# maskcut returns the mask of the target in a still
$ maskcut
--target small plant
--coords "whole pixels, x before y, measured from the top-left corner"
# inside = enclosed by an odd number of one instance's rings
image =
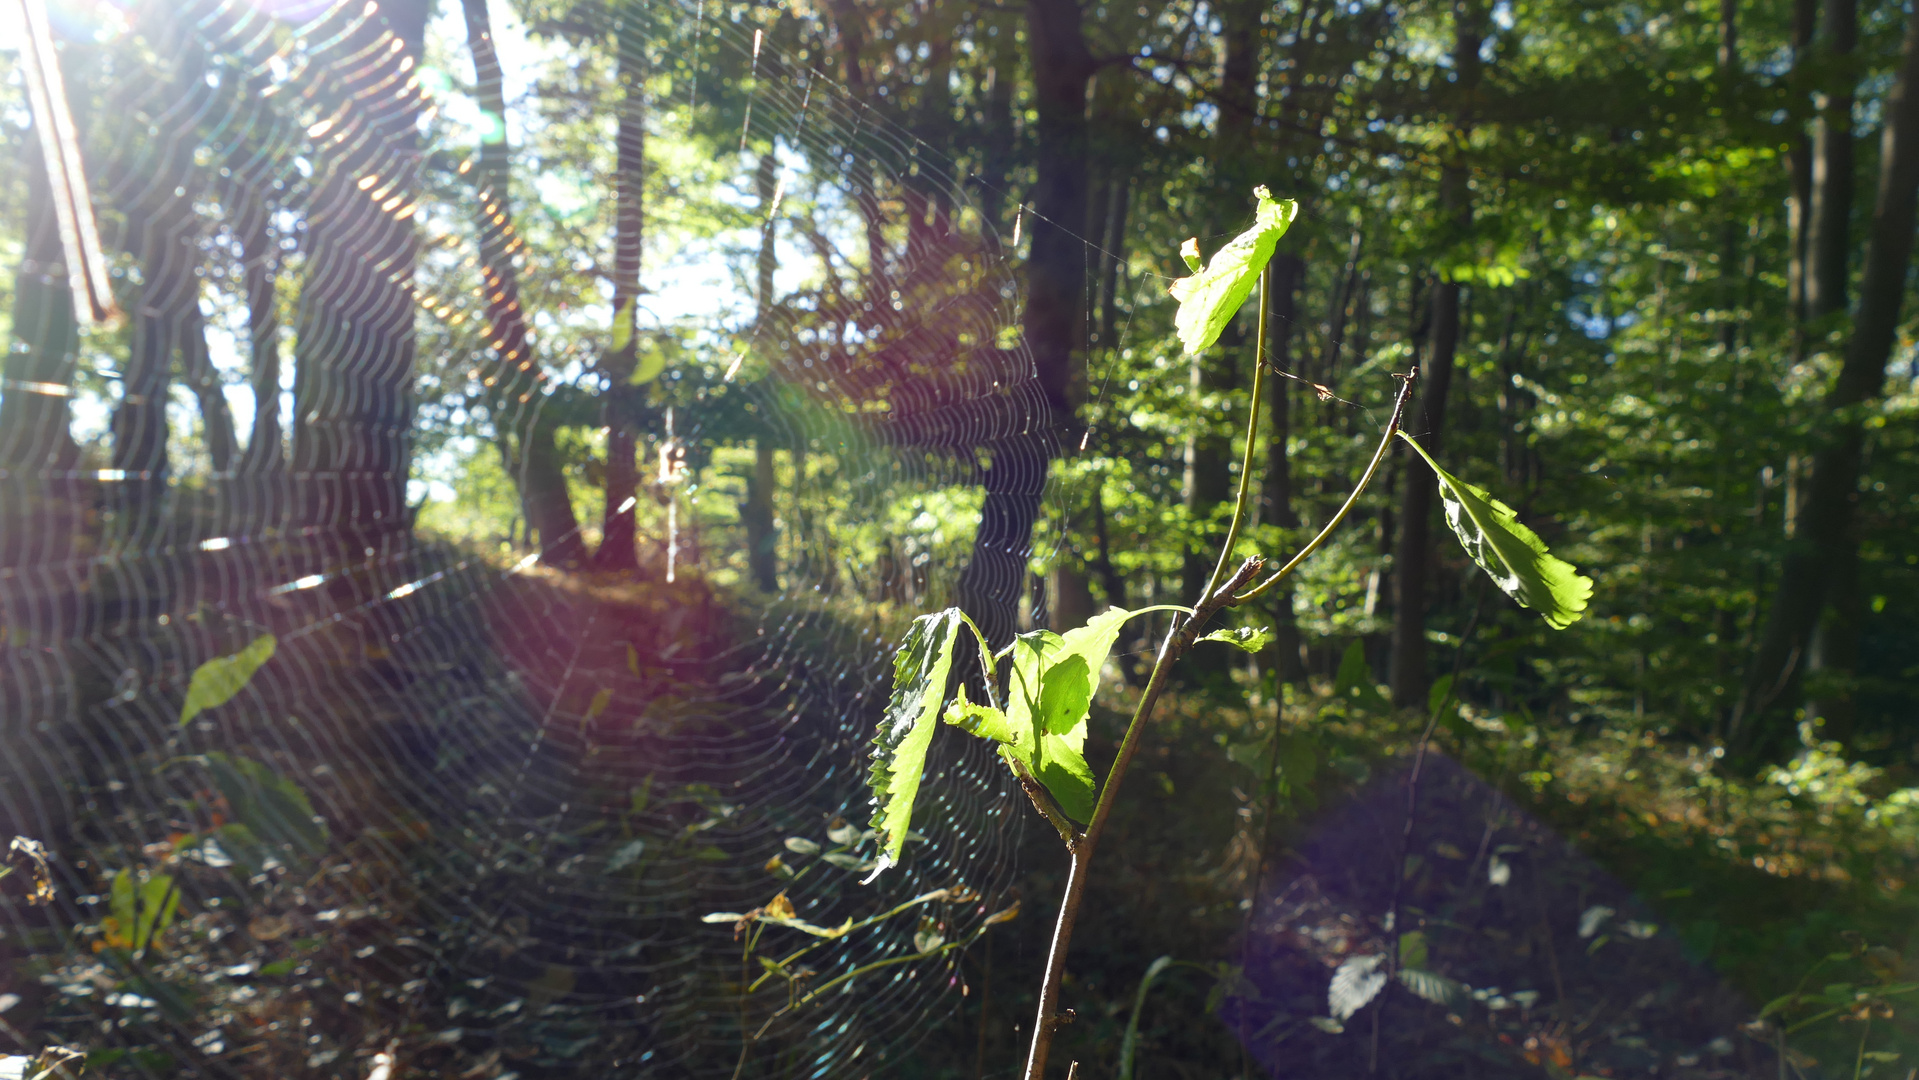
[[[1381,464],[1395,437],[1405,439],[1435,472],[1448,522],[1469,555],[1518,603],[1537,610],[1556,629],[1577,620],[1592,593],[1591,581],[1554,556],[1503,502],[1445,472],[1399,425],[1418,371],[1404,373],[1390,419],[1373,456],[1350,496],[1319,533],[1281,567],[1259,580],[1267,560],[1256,554],[1231,567],[1248,505],[1267,364],[1267,265],[1298,210],[1294,200],[1275,201],[1264,186],[1255,189],[1256,222],[1201,265],[1197,239],[1187,239],[1180,252],[1192,273],[1169,290],[1180,303],[1175,326],[1189,356],[1211,346],[1258,285],[1262,295],[1245,448],[1233,514],[1215,569],[1191,608],[1112,609],[1063,634],[1037,629],[995,651],[971,618],[955,607],[916,618],[896,655],[892,693],[877,732],[869,778],[882,854],[868,881],[900,859],[931,740],[940,720],[998,745],[998,752],[1040,814],[1057,830],[1069,855],[1070,868],[1045,972],[1024,1078],[1042,1080],[1052,1037],[1062,1022],[1059,999],[1066,954],[1095,851],[1128,766],[1176,662],[1199,641],[1218,641],[1256,652],[1267,643],[1266,630],[1203,630],[1215,614],[1265,595],[1319,549],[1346,518]],[[1097,781],[1083,755],[1087,718],[1102,668],[1124,621],[1150,610],[1176,611],[1104,784]],[[986,702],[972,702],[964,684],[950,700],[946,693],[963,629],[978,644]]]

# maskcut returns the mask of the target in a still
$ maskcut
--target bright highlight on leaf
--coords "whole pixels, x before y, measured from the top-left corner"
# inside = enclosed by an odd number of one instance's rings
[[[1517,519],[1515,511],[1483,489],[1462,482],[1440,468],[1420,444],[1402,431],[1399,436],[1412,446],[1437,474],[1447,520],[1468,554],[1487,572],[1497,586],[1525,607],[1536,609],[1554,629],[1564,629],[1581,617],[1593,592],[1592,582],[1570,564],[1553,556],[1540,538]]]
[[[965,618],[957,608],[915,618],[895,658],[893,690],[875,738],[869,781],[877,811],[873,824],[880,836],[881,857],[873,874],[896,864],[905,842],[924,764],[952,665],[953,647]]]
[[[1263,185],[1254,190],[1257,203],[1255,224],[1215,253],[1203,270],[1199,270],[1197,240],[1189,239],[1181,251],[1194,275],[1176,281],[1168,291],[1180,304],[1175,324],[1186,355],[1193,355],[1213,344],[1253,291],[1256,282],[1272,256],[1278,242],[1293,222],[1298,210],[1296,200],[1275,201]]]
[[[271,633],[254,640],[238,653],[204,662],[192,675],[179,720],[182,727],[203,711],[216,707],[230,700],[245,686],[255,672],[274,654],[278,640]]]
[[[1257,653],[1266,647],[1273,639],[1272,631],[1268,628],[1241,627],[1232,629],[1223,628],[1211,632],[1198,639],[1199,642],[1221,642],[1232,645],[1248,653]]]

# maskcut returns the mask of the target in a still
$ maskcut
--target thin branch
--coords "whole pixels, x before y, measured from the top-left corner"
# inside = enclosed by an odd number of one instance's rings
[[[1321,531],[1289,561],[1270,577],[1249,592],[1232,597],[1229,606],[1238,606],[1258,598],[1288,576],[1329,539],[1331,535],[1353,508],[1383,461],[1393,438],[1401,426],[1404,409],[1416,381],[1418,368],[1414,367],[1404,376],[1394,375],[1403,381],[1390,419],[1375,454],[1358,484],[1338,511]]]

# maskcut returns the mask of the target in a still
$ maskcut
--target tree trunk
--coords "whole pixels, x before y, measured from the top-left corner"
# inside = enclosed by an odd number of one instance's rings
[[[1293,503],[1289,456],[1291,379],[1269,378],[1267,391],[1271,399],[1271,427],[1262,497],[1264,518],[1285,530],[1298,530],[1300,522]],[[1269,359],[1281,371],[1291,371],[1290,347],[1297,306],[1297,293],[1305,277],[1306,266],[1302,258],[1291,251],[1279,254],[1272,262]],[[1277,588],[1272,601],[1274,638],[1270,660],[1282,684],[1302,681],[1306,674],[1301,654],[1302,641],[1294,612],[1293,586],[1290,577]]]
[[[234,228],[241,242],[241,261],[250,340],[249,370],[254,399],[254,419],[239,471],[248,476],[272,477],[284,474],[285,458],[280,420],[280,364],[278,310],[273,273],[278,262],[269,226],[267,205],[240,184],[232,184],[233,198],[237,203]]]
[[[747,496],[740,512],[748,546],[749,575],[758,588],[767,593],[778,592],[777,536],[774,525],[775,459],[771,431],[756,438],[754,466],[747,482]],[[777,269],[776,229],[773,200],[777,192],[778,166],[775,154],[771,148],[760,156],[755,179],[762,215],[761,240],[756,266],[757,325],[753,340],[761,343],[773,316],[775,273]],[[763,410],[773,407],[770,397],[760,406]]]
[[[420,58],[429,8],[427,0],[387,0],[365,21],[358,8],[337,12],[330,27],[313,31],[315,41],[340,33],[336,55],[365,57],[364,62],[332,68],[316,92],[316,114],[330,117],[340,139],[321,140],[320,183],[308,207],[308,276],[301,293],[291,462],[297,521],[336,529],[349,549],[405,527],[404,498],[411,413],[408,392],[415,348],[413,275],[419,240],[412,220],[418,173],[417,130],[424,99],[417,90],[394,92]],[[371,190],[361,190],[361,179],[378,178]]]
[[[15,277],[11,330],[17,344],[6,352],[4,363],[5,384],[0,387],[0,468],[8,470],[8,479],[21,479],[13,470],[35,475],[47,470],[72,468],[79,454],[70,434],[69,403],[78,343],[78,329],[67,275],[54,271],[66,263],[53,205],[54,197],[37,139],[27,139],[22,160],[28,188],[25,247],[19,272]]]
[[[1854,83],[1849,62],[1857,41],[1856,0],[1825,0],[1821,50],[1836,67],[1821,95],[1823,101],[1814,125],[1811,178],[1811,214],[1808,241],[1810,272],[1806,280],[1808,317],[1819,330],[1829,317],[1846,310],[1850,244],[1850,216],[1855,185],[1854,148],[1851,119],[1854,102]]]
[[[490,406],[496,426],[519,428],[509,446],[517,444],[517,456],[510,474],[519,490],[530,533],[537,531],[543,560],[566,567],[584,561],[585,550],[555,440],[559,418],[555,404],[550,399],[523,410],[519,396],[541,394],[544,373],[528,333],[525,314],[520,302],[515,254],[522,244],[515,230],[511,200],[511,153],[503,131],[496,137],[481,140],[475,182],[489,337],[496,358],[489,371]],[[463,15],[476,78],[476,96],[482,111],[504,118],[506,109],[502,69],[491,33],[487,0],[463,0]],[[509,417],[526,417],[516,425]]]
[[[1788,551],[1758,650],[1749,667],[1730,739],[1737,757],[1746,758],[1778,750],[1791,731],[1787,704],[1793,702],[1809,641],[1826,602],[1834,575],[1858,555],[1853,527],[1865,444],[1864,406],[1883,391],[1887,363],[1895,343],[1914,239],[1915,198],[1919,196],[1919,16],[1909,17],[1898,75],[1884,102],[1878,187],[1861,282],[1860,301],[1840,374],[1826,400],[1827,413],[1817,438],[1800,531]]]
[[[607,431],[607,459],[602,540],[594,562],[601,568],[631,572],[638,569],[636,514],[638,483],[636,414],[642,389],[631,384],[638,362],[637,306],[644,223],[645,75],[643,28],[636,23],[620,32],[619,75],[625,90],[616,138],[617,151],[613,317],[613,347],[603,364],[612,383],[603,406],[602,419]]]
[[[213,473],[221,479],[231,478],[238,454],[237,439],[231,410],[224,395],[223,385],[210,359],[204,319],[198,305],[198,288],[193,288],[186,297],[179,313],[178,344],[180,351],[181,373],[195,397],[202,418],[203,440],[208,452]]]
[[[1791,187],[1788,204],[1788,298],[1790,313],[1795,322],[1795,357],[1804,353],[1804,330],[1802,324],[1806,318],[1808,239],[1812,218],[1813,147],[1801,120],[1789,144],[1788,162]],[[1787,84],[1794,89],[1795,105],[1804,100],[1807,58],[1814,38],[1817,19],[1817,0],[1794,0],[1791,39],[1792,68]]]
[[[1037,115],[1036,181],[1032,191],[1026,303],[1022,328],[1024,344],[1031,356],[1039,395],[1024,431],[985,447],[992,460],[982,471],[985,499],[970,561],[959,581],[960,601],[997,648],[1013,637],[1031,546],[1031,534],[1056,446],[1067,437],[1075,414],[1074,358],[1079,351],[1085,268],[1082,244],[1087,204],[1086,86],[1096,66],[1083,38],[1080,7],[1074,0],[1029,0],[1028,39],[1034,82],[1032,102]]]
[[[1425,616],[1430,573],[1433,565],[1432,512],[1437,481],[1429,466],[1415,455],[1401,453],[1405,466],[1396,560],[1396,590],[1389,680],[1395,706],[1424,707],[1428,684]],[[1443,436],[1446,404],[1461,330],[1460,307],[1461,285],[1442,280],[1433,289],[1430,358],[1420,373],[1422,443],[1437,456]],[[1455,34],[1454,61],[1458,90],[1469,95],[1478,86],[1480,73],[1479,49],[1484,36],[1484,10],[1473,0],[1454,8]],[[1443,168],[1440,184],[1441,212],[1447,215],[1455,237],[1462,239],[1470,228],[1472,211],[1465,167],[1455,162]],[[1456,121],[1461,147],[1472,120],[1464,115]]]

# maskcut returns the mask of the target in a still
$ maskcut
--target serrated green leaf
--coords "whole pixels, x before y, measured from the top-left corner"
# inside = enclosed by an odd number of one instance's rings
[[[1402,431],[1398,433],[1427,463],[1437,476],[1448,522],[1467,552],[1493,580],[1496,585],[1523,606],[1537,610],[1554,629],[1564,629],[1581,617],[1593,592],[1592,580],[1578,573],[1572,565],[1552,555],[1543,541],[1517,519],[1515,511],[1484,490],[1459,480],[1441,468],[1417,441]]]
[[[1397,973],[1399,981],[1415,995],[1430,1002],[1444,1006],[1451,1006],[1471,999],[1471,990],[1458,982],[1422,968],[1403,968]]]
[[[1199,642],[1216,641],[1232,645],[1248,653],[1257,653],[1266,647],[1273,639],[1272,631],[1268,628],[1239,627],[1230,629],[1222,628],[1211,632],[1198,639]]]
[[[956,607],[915,618],[895,658],[893,690],[875,736],[869,782],[877,812],[873,823],[880,836],[881,854],[875,874],[896,863],[904,845],[926,757],[953,662],[954,646],[964,618]]]
[[[1297,214],[1296,200],[1274,201],[1264,186],[1255,189],[1257,205],[1255,224],[1215,253],[1204,269],[1175,282],[1168,291],[1180,304],[1175,325],[1186,354],[1195,354],[1211,345],[1249,297],[1259,277],[1274,253],[1278,240],[1284,235]],[[1189,266],[1197,257],[1197,244],[1192,244],[1194,258],[1188,258]]]
[[[1019,732],[1011,724],[1003,710],[989,706],[970,702],[965,685],[960,685],[957,699],[948,705],[943,717],[945,722],[977,736],[1001,743],[1017,743]]]
[[[273,634],[266,634],[257,638],[236,654],[216,658],[203,663],[193,673],[179,719],[180,725],[184,726],[203,711],[216,707],[230,700],[246,685],[253,675],[274,653],[278,641]]]

